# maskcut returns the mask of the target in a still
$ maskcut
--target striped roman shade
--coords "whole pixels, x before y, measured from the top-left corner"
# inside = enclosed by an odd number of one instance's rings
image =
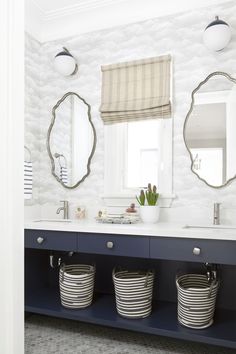
[[[102,66],[102,100],[100,109],[102,118],[105,124],[134,121],[155,118],[170,118],[171,114],[170,91],[171,55],[165,55],[157,57]]]

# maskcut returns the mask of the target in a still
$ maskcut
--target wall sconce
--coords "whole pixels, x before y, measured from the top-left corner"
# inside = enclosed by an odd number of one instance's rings
[[[230,28],[228,24],[222,20],[220,20],[218,16],[216,16],[214,21],[209,24],[206,28],[204,32],[203,39],[205,46],[214,51],[218,51],[222,50],[229,44],[231,37],[231,32]]]
[[[69,51],[67,48],[63,47],[63,51],[60,52],[55,56],[54,61],[54,66],[57,72],[64,76],[71,76],[76,74],[78,70],[78,66],[77,62],[75,58]]]

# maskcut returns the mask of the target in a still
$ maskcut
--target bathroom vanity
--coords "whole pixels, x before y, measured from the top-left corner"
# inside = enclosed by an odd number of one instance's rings
[[[29,312],[70,319],[113,327],[205,343],[228,347],[236,349],[236,230],[193,230],[161,224],[153,226],[146,226],[142,224],[128,225],[107,225],[91,223],[40,223],[32,222],[26,224],[25,235],[25,310]],[[175,282],[176,274],[196,272],[205,272],[204,262],[217,263],[220,280],[220,286],[214,323],[210,328],[198,330],[186,328],[179,324],[177,318],[177,295]],[[154,269],[156,274],[153,295],[153,310],[151,315],[144,319],[126,319],[119,316],[116,311],[114,289],[112,281],[112,270],[115,266],[130,269]],[[85,309],[73,310],[64,308],[60,302],[57,265],[59,258],[66,263],[79,263],[96,264],[96,275],[94,300],[91,306]]]

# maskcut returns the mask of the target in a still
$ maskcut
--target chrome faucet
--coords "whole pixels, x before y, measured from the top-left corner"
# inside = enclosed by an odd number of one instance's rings
[[[214,208],[213,223],[215,225],[220,225],[220,204],[222,203],[214,203]]]
[[[62,210],[63,212],[63,219],[68,219],[69,217],[69,205],[68,201],[62,200],[64,201],[59,201],[63,203],[63,207],[59,207],[56,212],[56,214],[59,214]]]

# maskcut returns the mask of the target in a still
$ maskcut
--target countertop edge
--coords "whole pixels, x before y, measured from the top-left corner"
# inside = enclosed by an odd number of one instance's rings
[[[188,238],[220,240],[236,241],[236,231],[228,230],[198,230],[184,229],[184,225],[175,225],[167,223],[161,223],[153,225],[137,224],[128,225],[112,224],[102,224],[91,222],[74,222],[66,224],[63,224],[59,222],[40,222],[40,223],[32,221],[25,222],[25,230],[59,231],[66,232],[77,232],[103,234],[111,234],[137,236],[162,237],[179,238]]]

